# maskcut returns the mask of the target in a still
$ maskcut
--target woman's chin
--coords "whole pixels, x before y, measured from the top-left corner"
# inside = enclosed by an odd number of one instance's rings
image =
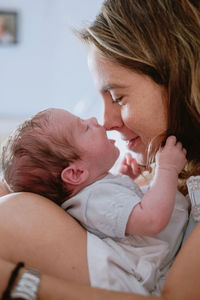
[[[140,154],[144,154],[146,151],[146,145],[143,144],[140,137],[137,137],[137,138],[130,140],[128,144],[128,149],[136,153]]]
[[[138,162],[138,163],[142,164],[146,164],[147,162],[147,146],[142,143],[140,138],[138,138],[138,139],[134,141],[130,141],[128,145],[128,148],[129,150],[134,152],[135,154],[136,159]]]

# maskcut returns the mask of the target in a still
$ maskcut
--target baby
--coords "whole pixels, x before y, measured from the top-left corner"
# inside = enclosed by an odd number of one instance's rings
[[[105,128],[99,124],[95,118],[83,120],[63,109],[48,109],[37,114],[31,119],[24,122],[14,133],[3,148],[2,159],[2,170],[4,180],[11,192],[33,192],[45,196],[59,205],[80,222],[88,231],[88,262],[91,284],[97,287],[130,292],[138,292],[145,295],[151,294],[155,295],[159,294],[168,269],[180,245],[185,224],[187,220],[187,204],[183,196],[177,193],[178,174],[182,171],[186,163],[186,151],[173,135],[168,138],[164,147],[159,150],[156,156],[156,166],[155,177],[148,191],[144,194],[134,181],[125,175],[114,175],[108,172],[116,161],[119,155],[119,150],[115,145],[115,141],[108,139]],[[93,258],[94,250],[89,242],[90,236],[99,236],[98,242],[103,241],[105,245],[105,251],[109,253],[109,258],[103,266],[98,250]]]

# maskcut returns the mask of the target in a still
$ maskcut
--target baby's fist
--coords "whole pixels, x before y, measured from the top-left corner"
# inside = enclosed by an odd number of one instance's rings
[[[165,146],[158,151],[156,155],[156,163],[159,168],[169,169],[175,169],[178,175],[181,171],[182,171],[185,166],[187,161],[186,158],[186,151],[183,147],[181,143],[182,142],[177,142],[177,140],[175,136],[171,136],[167,138]]]

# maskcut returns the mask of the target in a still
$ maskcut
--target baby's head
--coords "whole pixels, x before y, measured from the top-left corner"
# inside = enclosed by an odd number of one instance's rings
[[[119,153],[118,149],[114,146],[113,142],[107,139],[106,133],[104,128],[98,124],[95,118],[86,120],[82,120],[65,110],[61,109],[48,109],[37,114],[31,119],[24,122],[9,138],[6,144],[3,148],[2,159],[2,164],[3,176],[11,191],[17,192],[21,191],[32,192],[45,196],[49,198],[59,205],[73,194],[75,188],[79,185],[83,187],[95,180],[95,178],[107,171],[111,168],[117,158]],[[107,156],[107,158],[103,160],[103,156]]]
[[[12,191],[17,192],[21,191],[34,192],[42,195],[46,195],[47,189],[50,198],[57,203],[70,195],[70,191],[66,189],[65,185],[60,176],[63,169],[75,160],[79,159],[79,154],[64,135],[58,134],[53,134],[53,123],[51,124],[53,116],[53,110],[49,109],[41,112],[36,115],[31,119],[26,121],[16,129],[16,130],[9,138],[6,144],[3,148],[2,159],[2,163],[3,177]]]

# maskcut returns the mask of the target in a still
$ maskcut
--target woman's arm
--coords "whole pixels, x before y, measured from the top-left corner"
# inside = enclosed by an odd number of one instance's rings
[[[79,300],[89,299],[98,300],[141,300],[186,300],[190,299],[195,300],[199,300],[200,296],[200,287],[199,283],[200,273],[200,259],[199,255],[200,241],[200,223],[193,232],[179,253],[169,273],[164,288],[162,297],[149,297],[131,294],[109,291],[93,288],[75,283],[69,282],[46,275],[41,275],[41,283],[39,288],[38,299],[40,300],[47,299],[51,300],[55,299],[60,300],[68,299]],[[0,259],[0,294],[2,293],[6,286],[10,274],[14,267],[14,265]],[[23,270],[22,268],[19,275],[22,274]]]
[[[144,299],[155,300],[159,298],[155,297],[148,297],[137,295],[122,293],[93,288],[83,285],[75,283],[69,282],[46,275],[42,274],[38,292],[38,300],[47,300],[45,299],[52,300],[64,300],[68,299],[79,300],[86,300],[89,298],[93,300],[137,300],[146,300]],[[15,265],[11,263],[4,260],[0,259],[0,296],[5,289],[11,273],[15,266]],[[19,278],[25,270],[21,269],[19,273]]]
[[[21,261],[25,261],[26,265],[38,269],[42,272],[62,279],[89,285],[89,276],[87,262],[87,235],[85,230],[70,216],[58,206],[51,201],[35,194],[27,193],[13,193],[0,198],[0,257],[8,261],[15,263]]]
[[[38,299],[58,299],[88,299],[89,296],[92,299],[116,299],[135,300],[146,300],[144,296],[112,292],[89,287],[89,278],[87,262],[87,246],[86,231],[71,217],[59,207],[49,200],[34,194],[28,193],[19,193],[17,194],[10,194],[0,198],[0,240],[4,242],[0,244],[0,296],[6,287],[9,277],[17,262],[24,261],[27,267],[31,267],[37,269],[42,273]],[[23,272],[22,268],[19,275]]]
[[[199,283],[200,273],[200,258],[199,254],[200,244],[200,223],[188,239],[178,255],[169,273],[164,289],[162,297],[150,297],[105,291],[89,287],[89,280],[86,249],[87,243],[85,230],[72,218],[61,209],[53,203],[46,199],[33,194],[25,193],[18,194],[11,194],[0,199],[0,241],[0,256],[3,260],[0,260],[0,292],[4,290],[11,272],[17,262],[24,261],[27,267],[32,267],[38,269],[44,274],[48,274],[51,276],[42,275],[41,284],[39,291],[39,299],[84,299],[88,298],[101,300],[102,299],[139,300],[148,299],[154,300],[158,299],[163,300],[182,300],[186,299],[199,300],[200,294],[200,287]],[[13,262],[11,264],[5,261]]]
[[[164,288],[163,293],[164,299],[175,300],[189,300],[187,299],[196,300],[200,300],[200,286],[199,282],[200,276],[200,257],[199,253],[200,245],[200,224],[199,222],[188,238],[186,242],[185,242],[175,260],[175,261],[170,269]]]

